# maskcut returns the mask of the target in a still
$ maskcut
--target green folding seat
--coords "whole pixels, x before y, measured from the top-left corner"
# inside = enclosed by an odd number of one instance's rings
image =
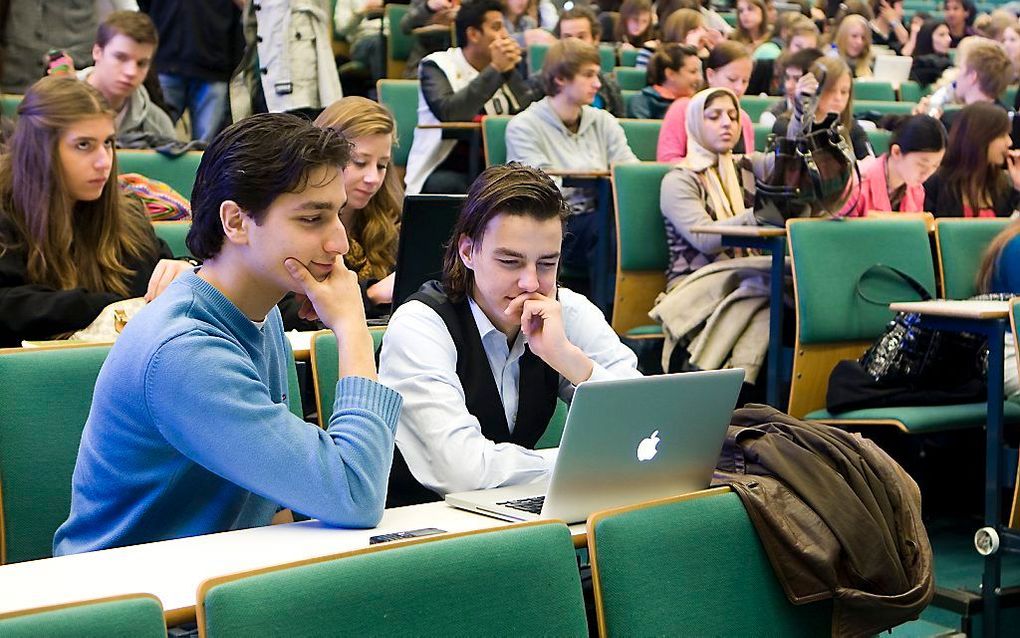
[[[661,124],[661,120],[629,119],[619,119],[618,121],[624,130],[628,144],[636,156],[643,161],[655,161],[656,151]]]
[[[640,69],[624,66],[619,66],[614,69],[614,74],[618,84],[622,90],[635,90],[639,91],[647,85],[647,74],[645,69]]]
[[[856,118],[862,114],[869,113],[876,113],[880,115],[910,115],[914,108],[915,104],[911,103],[894,101],[885,101],[863,100],[855,99],[853,103],[853,111]]]
[[[620,66],[629,67],[633,67],[636,65],[638,57],[639,49],[635,48],[623,49],[620,52]]]
[[[615,201],[617,240],[617,266],[613,310],[611,325],[618,334],[631,338],[662,338],[661,327],[647,316],[657,295],[665,290],[666,278],[669,257],[664,224],[659,203],[661,181],[673,165],[665,163],[644,162],[636,164],[617,165],[612,168],[612,178]]]
[[[922,97],[930,92],[929,87],[921,87],[917,82],[911,81],[905,81],[900,84],[899,97],[900,101],[916,104]]]
[[[784,98],[777,96],[757,96],[745,95],[739,98],[740,106],[741,110],[747,113],[752,122],[758,122],[762,113],[766,111],[770,107]]]
[[[862,79],[855,79],[853,82],[854,100],[861,100],[888,101],[894,101],[897,99],[896,92],[891,82],[885,81]]]
[[[1010,224],[1010,219],[961,219],[943,218],[935,220],[935,233],[940,277],[944,298],[953,299],[965,299],[977,294],[976,277],[986,249],[993,239]]]
[[[387,78],[396,79],[403,77],[404,70],[413,44],[413,36],[404,33],[400,27],[400,22],[409,10],[409,4],[391,4],[387,3],[385,7],[385,15],[390,26],[388,35],[386,39],[387,53]]]
[[[769,124],[760,124],[756,123],[753,125],[755,142],[754,147],[756,151],[765,151],[767,148],[768,138],[772,133],[773,125]]]
[[[21,94],[3,94],[0,98],[0,108],[2,108],[3,115],[13,120],[17,118],[17,108],[24,96]]]
[[[197,172],[203,153],[195,151],[187,152],[175,157],[168,156],[152,150],[132,150],[125,149],[117,151],[118,174],[136,173],[165,183],[182,195],[190,200]]]
[[[832,603],[828,600],[800,605],[790,603],[768,560],[763,547],[739,498],[726,487],[594,514],[588,521],[588,549],[590,554],[600,636],[828,636],[831,632]]]
[[[632,90],[621,90],[621,95],[623,99],[625,107],[625,112],[628,113],[632,112],[631,105],[631,101],[640,95],[640,91]]]
[[[335,334],[331,331],[325,330],[313,334],[311,338],[310,357],[313,385],[315,393],[317,413],[319,417],[319,425],[324,428],[332,414],[335,397],[337,383],[339,379],[339,361],[337,340]],[[373,341],[374,350],[378,353],[386,327],[369,328]]]
[[[873,148],[876,155],[879,155],[888,151],[892,136],[892,132],[884,129],[873,129],[866,132],[867,137]]]
[[[413,142],[415,129],[417,125],[419,82],[414,80],[380,79],[377,84],[377,90],[380,102],[390,110],[394,117],[397,129],[397,142],[392,149],[392,162],[399,167],[406,167],[409,152]],[[386,5],[388,9],[402,5]]]
[[[347,554],[209,580],[200,586],[196,616],[203,635],[209,638],[245,636],[319,636],[340,634],[355,636],[460,636],[475,635],[532,636],[587,636],[587,625],[574,547],[567,527],[563,523],[546,521],[446,536],[435,536],[394,544],[383,544]]]
[[[855,219],[839,223],[815,220],[791,220],[787,225],[794,280],[797,320],[797,333],[788,413],[794,416],[843,425],[865,426],[874,425],[891,426],[911,434],[980,427],[986,422],[987,407],[985,402],[952,405],[869,408],[833,414],[825,410],[825,395],[831,371],[840,360],[858,358],[883,332],[894,313],[886,307],[867,303],[856,291],[860,276],[874,264],[893,266],[916,279],[934,296],[935,276],[927,228],[924,219]],[[890,278],[874,278],[869,284],[869,296],[880,299],[916,301],[919,296],[906,284]],[[1005,412],[1007,422],[1020,421],[1020,407],[1007,400]]]
[[[186,245],[186,238],[191,226],[191,221],[157,221],[159,222],[151,222],[156,235],[168,244],[174,257],[193,257]]]
[[[137,594],[15,612],[0,615],[0,636],[10,638],[166,638],[167,633],[162,606],[157,598],[149,594]]]
[[[495,116],[487,115],[482,118],[482,139],[486,166],[505,164],[507,155],[505,135],[507,126],[513,116]]]

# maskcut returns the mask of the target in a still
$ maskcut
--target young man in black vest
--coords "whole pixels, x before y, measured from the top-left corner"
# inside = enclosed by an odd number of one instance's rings
[[[381,351],[380,380],[404,397],[388,500],[389,507],[436,500],[446,493],[532,482],[547,476],[554,459],[534,451],[560,398],[569,403],[577,384],[586,380],[637,377],[636,357],[618,338],[597,308],[581,295],[557,286],[556,277],[568,207],[555,183],[540,170],[515,163],[487,168],[473,183],[446,252],[442,282],[428,282],[393,314]]]

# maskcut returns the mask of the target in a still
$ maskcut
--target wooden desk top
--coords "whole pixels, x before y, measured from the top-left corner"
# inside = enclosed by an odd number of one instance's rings
[[[608,178],[611,174],[609,170],[582,170],[560,169],[543,169],[543,172],[550,176],[584,178],[596,179],[603,178]]]
[[[463,130],[481,130],[482,126],[481,122],[472,122],[441,122],[437,124],[418,124],[416,128],[423,129]]]
[[[765,226],[738,226],[717,224],[715,225],[701,225],[692,227],[691,231],[695,233],[712,234],[733,237],[753,237],[764,238],[781,237],[786,235],[786,229],[784,228]]]
[[[952,318],[969,319],[1002,319],[1008,317],[1010,310],[1010,302],[1002,301],[986,301],[941,300],[890,303],[890,309],[896,312],[914,312],[928,315]]]
[[[174,624],[192,620],[199,584],[210,578],[313,558],[333,555],[367,547],[371,536],[434,526],[452,533],[500,527],[510,523],[453,508],[442,502],[387,509],[378,528],[363,530],[330,528],[316,520],[233,531],[0,566],[0,613],[131,593],[152,593],[162,602],[169,623]],[[576,547],[586,544],[585,523],[569,526]]]
[[[291,347],[295,360],[300,361],[310,361],[310,356],[311,342],[312,336],[317,333],[314,331],[301,331],[293,330],[285,333]]]

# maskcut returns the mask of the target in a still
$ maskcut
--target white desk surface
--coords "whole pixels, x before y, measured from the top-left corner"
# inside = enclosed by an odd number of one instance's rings
[[[758,237],[765,238],[786,236],[786,228],[763,226],[743,226],[723,225],[717,224],[715,225],[705,225],[695,226],[691,228],[691,232],[706,234],[713,234],[732,237]]]
[[[987,301],[945,300],[937,300],[910,302],[899,302],[890,304],[890,309],[896,312],[914,312],[922,314],[952,318],[973,319],[999,319],[1008,317],[1010,310],[1010,302],[1002,301]]]
[[[149,593],[159,597],[170,623],[175,624],[193,619],[197,592],[200,584],[209,578],[369,547],[369,537],[386,533],[432,527],[458,532],[500,527],[510,523],[453,508],[442,502],[388,509],[379,526],[373,529],[359,530],[330,528],[314,520],[213,534],[0,566],[0,613],[132,593]],[[585,523],[569,526],[576,545],[585,543]]]

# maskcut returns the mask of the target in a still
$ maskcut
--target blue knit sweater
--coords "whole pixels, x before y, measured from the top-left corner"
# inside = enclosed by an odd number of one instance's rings
[[[339,380],[332,417],[326,432],[294,416],[287,407],[287,348],[278,309],[274,308],[260,329],[212,285],[188,272],[133,318],[111,351],[98,378],[73,477],[70,516],[54,535],[54,556],[269,524],[279,504],[336,526],[372,527],[381,519],[401,399],[397,393],[366,378],[350,377]]]

